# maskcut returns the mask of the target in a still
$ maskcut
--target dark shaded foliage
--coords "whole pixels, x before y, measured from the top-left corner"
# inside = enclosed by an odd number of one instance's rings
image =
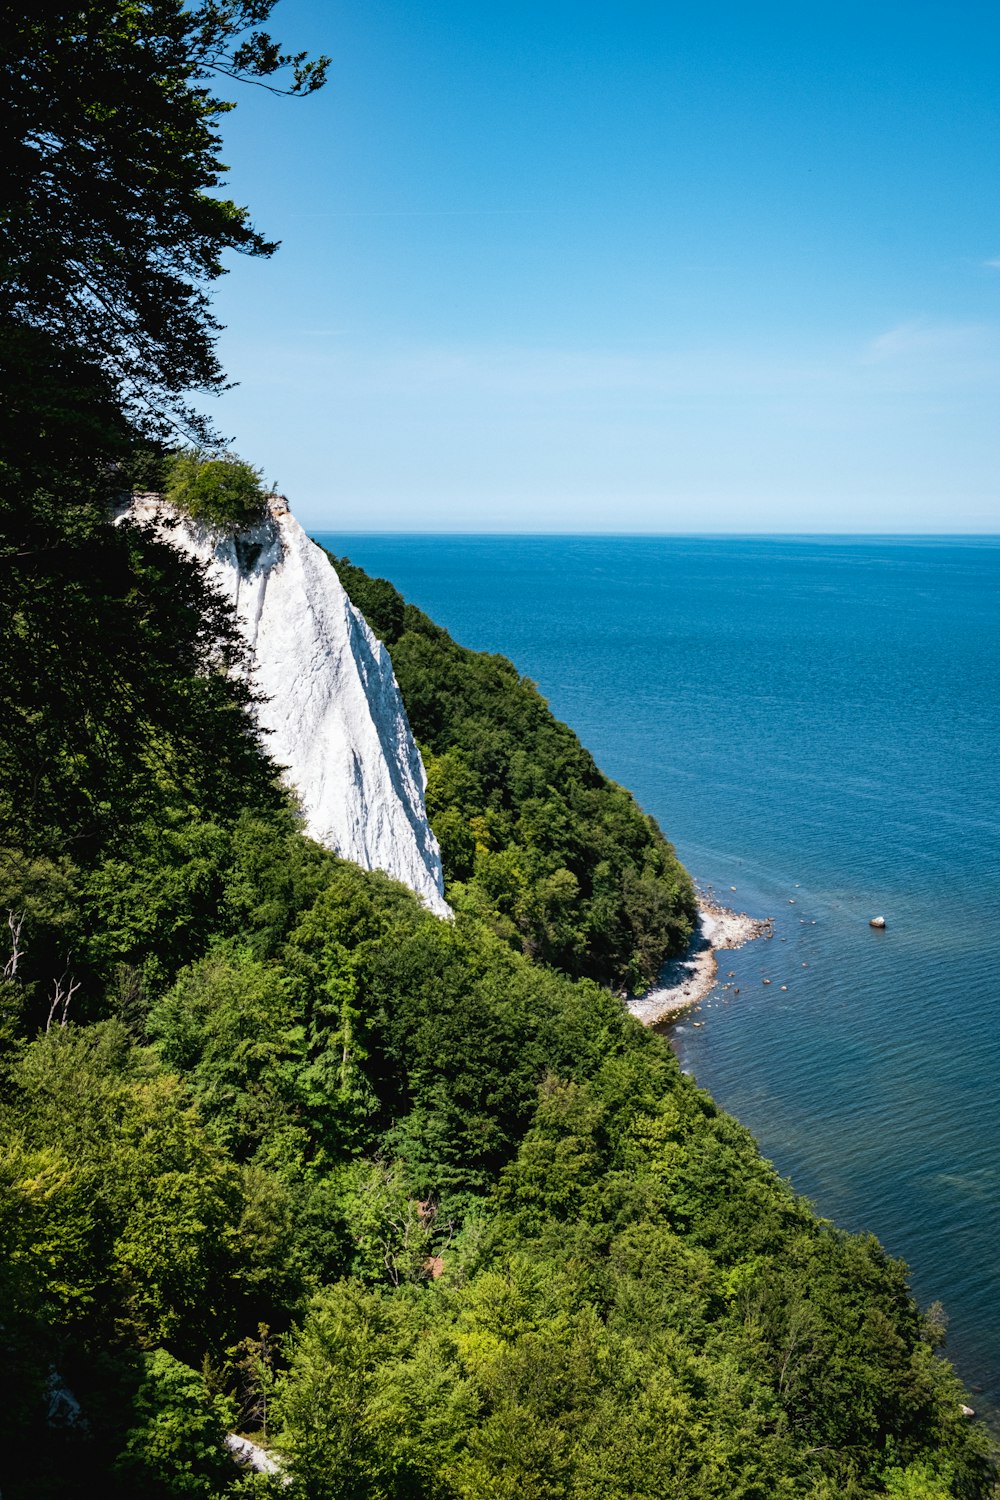
[[[190,389],[219,389],[225,382],[213,348],[219,326],[211,312],[207,288],[222,274],[225,251],[268,256],[276,248],[252,227],[247,211],[214,192],[223,178],[218,121],[233,105],[214,94],[210,85],[223,76],[265,81],[292,67],[291,92],[307,93],[322,83],[327,60],[285,55],[262,27],[276,0],[207,0],[189,7],[177,0],[87,0],[73,7],[42,0],[30,6],[4,4],[0,10],[0,129],[5,149],[4,187],[0,196],[0,321],[6,329],[47,334],[53,345],[75,351],[102,372],[114,392],[119,410],[145,428],[169,434],[175,421],[202,433],[207,427],[186,402]]]

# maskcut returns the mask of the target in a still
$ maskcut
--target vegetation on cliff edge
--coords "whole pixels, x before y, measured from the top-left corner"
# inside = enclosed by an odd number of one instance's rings
[[[427,809],[442,850],[449,899],[456,908],[476,914],[525,953],[575,976],[587,975],[619,989],[643,989],[653,981],[665,957],[682,951],[691,937],[696,910],[693,884],[653,819],[642,813],[629,793],[605,778],[571,730],[554,718],[535,686],[505,658],[464,649],[385,580],[371,578],[346,558],[332,559],[348,594],[391,651],[395,673],[427,767]]]

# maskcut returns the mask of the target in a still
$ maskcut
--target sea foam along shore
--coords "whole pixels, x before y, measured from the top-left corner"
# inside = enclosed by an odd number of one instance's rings
[[[717,974],[716,951],[737,949],[754,940],[773,936],[772,919],[757,919],[722,906],[703,896],[699,899],[698,920],[688,950],[683,956],[669,960],[660,972],[657,985],[640,997],[629,997],[625,1003],[631,1014],[649,1027],[670,1019],[703,999],[715,986]]]

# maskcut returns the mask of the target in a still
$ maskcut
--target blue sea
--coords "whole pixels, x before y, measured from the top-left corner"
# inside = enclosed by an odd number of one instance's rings
[[[508,655],[577,732],[607,774],[627,786],[658,820],[696,880],[736,908],[775,919],[775,937],[720,958],[739,994],[720,989],[671,1033],[683,1066],[754,1133],[764,1152],[823,1215],[850,1229],[869,1229],[908,1264],[919,1302],[942,1301],[951,1320],[947,1352],[976,1395],[975,1407],[996,1421],[1000,1401],[1000,539],[324,536],[324,543],[393,583],[465,645]],[[885,915],[884,932],[869,927],[873,915]]]

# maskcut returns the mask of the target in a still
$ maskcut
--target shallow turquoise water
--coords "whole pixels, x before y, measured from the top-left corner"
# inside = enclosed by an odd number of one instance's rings
[[[579,734],[606,772],[629,787],[659,821],[693,874],[738,908],[777,917],[775,938],[722,957],[741,993],[718,992],[673,1034],[683,1065],[755,1133],[763,1149],[823,1213],[849,1228],[869,1228],[908,1262],[919,1301],[943,1300],[951,1319],[948,1351],[987,1412],[1000,1403],[1000,541],[340,536],[323,536],[326,544],[393,582],[466,645],[509,655]],[[876,912],[887,918],[884,934],[867,926]]]

